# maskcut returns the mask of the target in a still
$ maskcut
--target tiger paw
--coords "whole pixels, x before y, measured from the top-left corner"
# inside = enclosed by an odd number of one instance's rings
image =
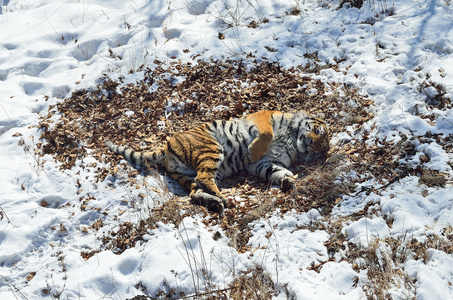
[[[284,192],[286,192],[294,188],[295,186],[295,180],[291,177],[284,177],[281,181],[281,190]]]
[[[221,214],[223,212],[224,208],[224,206],[223,201],[219,201],[219,199],[211,199],[213,200],[208,200],[205,206],[208,210],[212,212]]]
[[[224,199],[222,199],[216,196],[207,193],[202,191],[198,191],[192,195],[191,196],[191,201],[193,204],[200,205],[206,207],[209,211],[217,213],[222,213],[224,209]]]

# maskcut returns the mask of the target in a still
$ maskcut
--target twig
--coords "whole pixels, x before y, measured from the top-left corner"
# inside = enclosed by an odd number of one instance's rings
[[[101,9],[101,12],[108,18],[106,19],[110,19],[106,13]]]
[[[197,298],[197,297],[210,295],[216,293],[228,291],[238,288],[236,287],[230,287],[228,288],[227,288],[211,291],[206,292],[202,293],[197,293],[193,295],[185,296],[181,299]]]
[[[411,129],[408,122],[405,114],[403,105],[400,105],[400,107],[402,111],[403,112],[401,112],[404,118],[404,120],[408,129],[413,136],[415,136],[415,131]]]
[[[115,291],[119,298],[120,299],[122,299],[121,295],[120,295],[114,282],[114,277],[112,268],[110,268],[111,274],[112,279],[111,277],[113,287]]]
[[[28,300],[28,299],[16,286],[12,283],[11,283],[9,279],[2,275],[0,275],[0,276],[5,282],[9,284],[16,299],[19,299],[15,293],[15,292],[19,293],[22,297]]]
[[[0,214],[0,221],[3,217],[4,216],[5,216],[9,224],[12,224],[10,225],[14,228],[17,228],[11,221],[10,219],[2,207],[0,206],[1,213]]]
[[[6,115],[12,124],[14,124],[14,123],[10,117],[6,110],[2,104],[0,104],[2,107]]]
[[[191,270],[192,276],[191,275],[192,279],[194,288],[196,291],[196,295],[198,290],[195,281],[194,273],[196,276],[196,270],[193,269],[188,248],[180,230],[178,230],[178,231],[183,242],[184,247],[187,255],[187,258],[186,262]],[[189,238],[187,234],[187,230],[184,223],[182,222],[183,227],[186,232],[187,241],[193,252],[193,250]],[[178,247],[178,250],[181,254],[184,260],[185,260],[185,258],[182,254]],[[195,256],[193,253],[194,263],[196,266]]]

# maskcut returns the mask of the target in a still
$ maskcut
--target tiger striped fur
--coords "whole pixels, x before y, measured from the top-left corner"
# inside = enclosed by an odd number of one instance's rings
[[[238,119],[227,121],[217,120],[174,135],[163,148],[154,152],[137,152],[122,146],[116,145],[110,141],[105,142],[106,147],[138,166],[159,166],[165,168],[171,178],[190,191],[191,202],[206,206],[210,211],[221,212],[224,207],[224,198],[220,192],[218,185],[221,179],[228,177],[242,170],[246,170],[250,173],[268,181],[279,184],[284,191],[291,189],[294,185],[293,173],[287,169],[296,161],[307,162],[326,153],[329,148],[329,132],[324,122],[303,111],[294,114],[275,111],[261,111]]]

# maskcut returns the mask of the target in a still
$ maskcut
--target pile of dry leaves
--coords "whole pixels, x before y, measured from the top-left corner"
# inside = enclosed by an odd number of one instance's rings
[[[148,146],[142,149],[152,149],[161,146],[168,136],[201,123],[217,119],[227,119],[266,109],[290,112],[305,110],[311,113],[323,114],[333,133],[343,131],[345,126],[366,121],[371,117],[365,110],[372,102],[357,94],[357,90],[351,87],[335,83],[328,83],[306,76],[301,76],[301,70],[296,69],[286,70],[273,63],[260,63],[248,71],[240,62],[227,61],[210,63],[200,62],[195,65],[187,64],[174,64],[169,70],[158,66],[154,70],[143,68],[144,79],[133,84],[124,85],[121,78],[115,81],[109,78],[92,90],[79,90],[73,93],[71,97],[51,108],[48,115],[41,119],[42,137],[46,142],[41,146],[43,154],[53,154],[58,161],[63,163],[62,168],[71,168],[77,160],[87,155],[87,149],[93,149],[95,156],[114,162],[114,158],[104,150],[103,141],[108,139],[137,148],[141,141],[146,141]]]
[[[399,164],[398,160],[401,156],[414,155],[413,143],[407,138],[396,144],[376,139],[372,147],[362,124],[374,117],[368,110],[372,102],[360,94],[356,88],[342,84],[314,79],[301,69],[283,69],[278,64],[266,62],[247,68],[240,62],[234,61],[218,62],[199,62],[195,64],[173,63],[169,69],[165,69],[157,63],[155,69],[143,68],[137,71],[143,73],[143,79],[132,84],[124,84],[123,79],[104,78],[103,83],[90,90],[80,90],[50,109],[49,114],[41,119],[42,139],[40,154],[52,154],[64,169],[72,168],[76,163],[84,165],[83,158],[88,155],[110,163],[109,169],[95,165],[98,182],[103,180],[109,174],[115,175],[118,171],[119,158],[105,149],[103,142],[107,139],[141,150],[153,150],[162,146],[169,136],[198,124],[216,119],[227,119],[266,109],[290,112],[305,110],[314,114],[322,114],[334,136],[349,126],[361,140],[351,137],[351,142],[343,145],[334,145],[327,161],[316,163],[310,166],[294,166],[299,179],[295,189],[286,195],[277,189],[270,189],[266,183],[244,174],[226,181],[222,187],[228,200],[227,208],[222,218],[207,218],[206,222],[216,222],[221,225],[238,251],[247,251],[248,224],[277,208],[283,213],[292,210],[301,212],[316,208],[326,216],[342,196],[356,190],[355,182],[338,183],[337,177],[352,169],[382,182],[393,182],[407,175],[426,171],[408,168]],[[165,220],[165,215],[173,215],[168,222],[175,222],[174,215],[179,214],[181,205],[190,206],[187,202],[177,200],[154,209],[155,215],[137,225],[132,226],[137,229],[132,238],[131,224],[123,224],[114,237],[105,239],[104,243],[120,252],[132,246],[149,227],[156,226],[156,215]],[[135,184],[134,175],[139,173],[131,167],[125,164],[131,183]],[[203,207],[184,211],[207,214]],[[369,180],[365,175],[356,180]],[[430,136],[424,138],[433,140],[437,137]]]

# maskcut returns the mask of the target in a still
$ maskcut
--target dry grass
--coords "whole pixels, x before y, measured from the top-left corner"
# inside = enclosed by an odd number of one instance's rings
[[[265,299],[271,299],[273,294],[275,291],[275,285],[271,277],[262,267],[256,266],[255,268],[243,273],[235,278],[230,284],[229,286],[231,289],[228,299],[238,300],[247,299],[252,299],[256,300]]]
[[[256,265],[255,267],[243,272],[235,277],[228,287],[221,289],[215,287],[209,290],[202,292],[198,292],[193,295],[188,295],[176,287],[170,286],[167,281],[164,281],[162,290],[154,297],[141,295],[134,297],[128,300],[164,299],[197,299],[210,300],[225,299],[238,300],[249,299],[254,300],[271,299],[273,295],[277,294],[276,287],[270,275],[262,268]],[[147,294],[147,292],[140,283],[137,287]]]
[[[421,175],[419,179],[419,183],[424,184],[429,187],[445,187],[447,181],[445,176],[444,175],[434,171],[430,170],[423,170]]]
[[[367,247],[361,249],[355,244],[347,241],[347,237],[342,232],[343,220],[331,224],[327,229],[330,234],[330,238],[325,244],[329,252],[331,259],[338,253],[343,253],[341,260],[345,260],[352,265],[353,269],[357,271],[365,270],[367,275],[367,282],[359,282],[358,277],[354,283],[355,287],[360,284],[368,299],[392,299],[391,289],[396,288],[406,291],[408,299],[415,299],[416,293],[415,279],[411,277],[406,273],[405,268],[406,263],[410,260],[421,260],[424,264],[428,263],[428,249],[436,249],[449,254],[453,254],[453,230],[451,226],[444,228],[441,235],[433,234],[425,237],[427,238],[421,241],[414,238],[409,238],[405,236],[397,238],[389,237],[382,239],[372,239]],[[318,271],[322,265],[318,265]]]
[[[391,288],[404,286],[404,290],[412,292],[415,296],[415,287],[413,279],[404,271],[404,264],[410,257],[410,252],[404,246],[404,241],[401,239],[388,238],[383,240],[376,239],[371,242],[367,249],[359,250],[357,254],[363,259],[364,264],[359,267],[367,270],[368,281],[363,287],[368,299],[393,299],[389,291]]]

